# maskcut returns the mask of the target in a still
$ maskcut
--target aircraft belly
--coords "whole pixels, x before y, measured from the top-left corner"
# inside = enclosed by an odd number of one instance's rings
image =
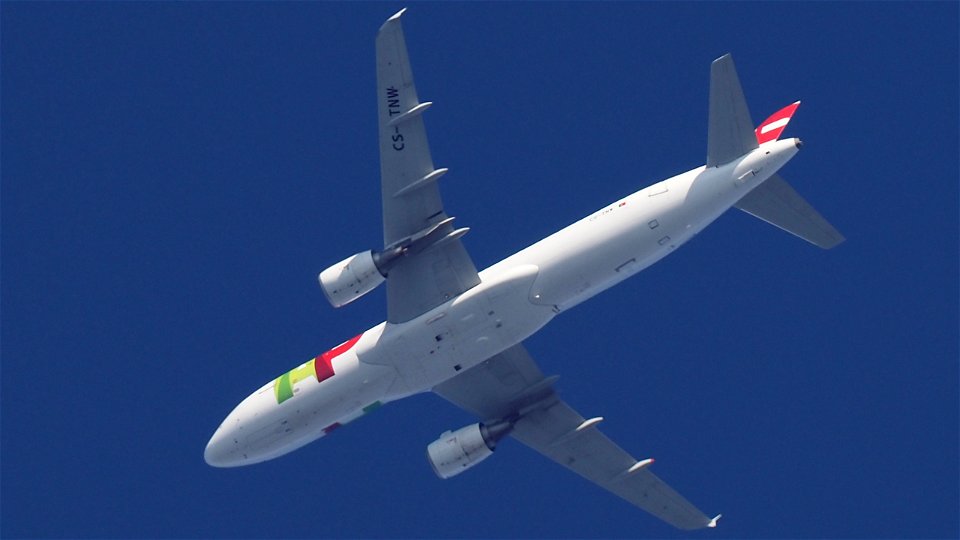
[[[698,168],[643,189],[548,238],[520,253],[542,269],[533,289],[533,301],[563,311],[576,305],[652,265],[689,240],[733,205],[750,187],[732,181],[733,164],[711,169]]]
[[[546,324],[555,314],[550,308],[532,303],[530,299],[530,290],[538,274],[538,268],[533,265],[519,265],[490,278],[454,299],[410,321],[395,325],[388,324],[374,350],[362,355],[362,362],[389,365],[395,369],[405,384],[392,388],[397,393],[388,395],[386,399],[391,400],[415,393],[428,391],[436,385],[522,341]]]
[[[554,235],[533,250],[535,256],[542,257],[541,273],[534,287],[534,301],[546,305],[555,306],[558,311],[566,310],[644,269],[667,254],[672,244],[675,214],[683,205],[683,185],[679,178],[665,181],[634,194]]]

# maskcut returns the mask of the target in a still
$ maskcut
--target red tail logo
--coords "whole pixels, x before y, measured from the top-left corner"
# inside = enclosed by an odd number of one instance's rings
[[[771,141],[777,140],[787,125],[796,110],[800,104],[800,100],[783,108],[772,115],[756,128],[755,132],[757,138],[758,144],[762,144]]]

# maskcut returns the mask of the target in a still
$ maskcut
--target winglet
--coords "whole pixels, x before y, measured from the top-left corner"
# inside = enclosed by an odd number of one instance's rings
[[[400,18],[408,8],[404,8],[399,11],[390,17],[381,25],[380,30],[381,31],[393,22],[395,21],[399,21]]]
[[[390,21],[398,19],[404,14],[407,9],[406,7],[400,10],[388,19],[388,21]]]
[[[710,528],[716,528],[718,520],[722,517],[722,514],[718,514],[708,522],[707,527]]]
[[[758,144],[762,144],[771,141],[777,140],[789,122],[801,102],[796,101],[773,114],[757,127],[755,131]]]

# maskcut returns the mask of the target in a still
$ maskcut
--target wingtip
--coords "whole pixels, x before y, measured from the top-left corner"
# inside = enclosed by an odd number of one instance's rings
[[[404,7],[388,19],[387,22],[399,19],[405,12],[408,8]]]
[[[732,53],[729,53],[729,52],[715,59],[712,63],[712,64],[716,64],[720,62],[724,61],[729,58],[732,59]]]
[[[381,26],[379,30],[382,31],[393,23],[398,22],[401,17],[407,9],[406,7],[397,12],[386,20]]]
[[[707,527],[712,528],[716,528],[718,520],[722,517],[722,514],[718,514],[708,522]]]

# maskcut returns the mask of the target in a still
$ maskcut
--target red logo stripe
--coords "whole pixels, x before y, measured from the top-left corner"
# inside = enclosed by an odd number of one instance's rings
[[[362,335],[362,333],[330,350],[323,353],[314,359],[317,381],[321,382],[335,375],[332,364],[332,360],[350,349],[358,342]]]
[[[772,115],[756,128],[755,133],[757,138],[758,144],[762,144],[766,142],[777,140],[791,118],[800,104],[800,100],[783,108]]]

